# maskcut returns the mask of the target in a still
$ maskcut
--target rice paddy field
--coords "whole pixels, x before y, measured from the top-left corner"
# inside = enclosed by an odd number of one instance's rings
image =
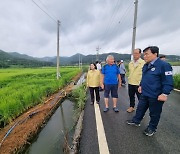
[[[60,69],[61,77],[58,81],[56,78],[56,68],[51,67],[49,68],[26,68],[0,69],[0,126],[5,125],[9,123],[18,116],[20,115],[28,109],[44,101],[46,97],[55,92],[60,88],[61,88],[71,81],[72,78],[78,74],[81,70],[77,68],[73,67],[65,67]]]

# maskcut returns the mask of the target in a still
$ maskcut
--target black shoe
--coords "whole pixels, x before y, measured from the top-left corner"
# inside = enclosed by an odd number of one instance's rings
[[[136,123],[132,120],[128,120],[125,122],[129,125],[140,126],[140,123]]]
[[[105,112],[109,111],[109,108],[104,108],[103,112],[104,111]]]
[[[114,112],[119,112],[119,109],[116,107],[113,108]]]
[[[154,131],[148,128],[148,127],[144,130],[144,134],[147,136],[153,136],[156,132],[156,130],[154,130]]]

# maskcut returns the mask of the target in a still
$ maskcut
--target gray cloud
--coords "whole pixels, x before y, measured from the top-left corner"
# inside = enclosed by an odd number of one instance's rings
[[[53,18],[61,20],[60,47],[60,56],[69,56],[79,52],[86,54],[96,54],[96,48],[99,44],[101,48],[100,53],[114,51],[112,52],[130,53],[131,49],[133,19],[134,5],[132,0],[93,0],[89,1],[81,0],[70,0],[66,1],[52,0],[33,0],[37,3],[53,17]],[[30,0],[25,0],[21,1],[17,0],[7,0],[0,3],[0,33],[1,31],[0,40],[0,49],[7,51],[15,51],[33,56],[43,57],[44,56],[56,56],[56,45],[57,27],[56,23],[43,12]],[[180,35],[180,24],[179,20],[180,16],[180,1],[178,0],[167,1],[161,0],[156,1],[154,0],[149,1],[147,0],[139,0],[138,14],[136,47],[144,48],[149,45],[158,45],[164,54],[176,54],[180,55],[180,49],[179,45]]]

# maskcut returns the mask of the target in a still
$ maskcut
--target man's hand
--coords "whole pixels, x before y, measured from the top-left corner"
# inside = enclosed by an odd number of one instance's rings
[[[118,88],[121,88],[122,86],[121,82],[118,84]]]
[[[142,93],[142,88],[143,87],[139,86],[138,91],[140,93]]]
[[[101,88],[104,89],[104,84],[101,84]]]
[[[158,96],[158,101],[163,101],[163,102],[167,101],[167,96],[164,94],[162,94]]]

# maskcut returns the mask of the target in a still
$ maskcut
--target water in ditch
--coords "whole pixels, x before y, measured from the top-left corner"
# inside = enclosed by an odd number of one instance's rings
[[[60,106],[53,115],[50,119],[47,124],[39,134],[37,137],[37,138],[28,149],[26,152],[26,154],[59,154],[63,153],[63,150],[66,132],[68,132],[68,138],[69,142],[71,142],[74,131],[73,127],[75,123],[75,119],[73,119],[73,104],[70,100],[66,99]]]
[[[63,101],[59,107],[52,116],[46,125],[42,130],[28,149],[27,148],[26,154],[63,154],[63,148],[66,147],[67,147],[66,141],[70,144],[71,144],[73,135],[74,133],[74,129],[75,121],[78,119],[75,119],[74,110],[74,106],[72,101],[71,103],[71,101],[67,99]],[[85,80],[85,74],[83,74],[78,81],[76,85],[75,85],[73,89],[78,88]]]

